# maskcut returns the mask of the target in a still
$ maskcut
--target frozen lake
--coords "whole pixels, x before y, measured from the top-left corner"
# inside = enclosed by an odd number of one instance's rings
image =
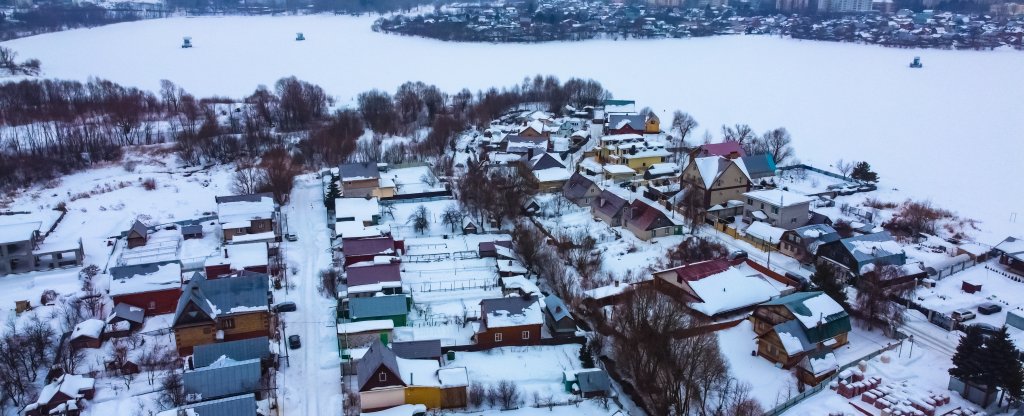
[[[46,77],[84,79],[94,76],[156,90],[161,79],[169,79],[196,95],[242,96],[289,74],[319,84],[344,103],[360,92],[375,87],[391,91],[405,80],[422,80],[452,92],[463,87],[477,89],[518,83],[526,76],[541,74],[595,78],[621,98],[634,99],[665,114],[665,123],[674,108],[691,112],[701,124],[697,137],[707,128],[717,137],[720,124],[748,123],[758,132],[784,125],[793,133],[798,159],[826,167],[837,159],[868,160],[881,175],[885,187],[894,187],[983,221],[991,241],[1024,230],[1024,198],[1015,184],[1024,174],[1017,158],[1024,153],[1024,53],[1013,51],[984,52],[888,49],[881,47],[744,36],[673,40],[596,41],[526,45],[512,44],[460,44],[371,32],[369,17],[305,16],[275,17],[178,18],[127,23],[44,35],[4,42],[23,56],[41,59]],[[925,68],[913,71],[906,66],[915,55],[921,55]],[[181,36],[192,36],[195,48],[180,49]],[[295,31],[305,33],[305,42],[294,42]],[[1013,212],[1022,218],[1010,224]]]

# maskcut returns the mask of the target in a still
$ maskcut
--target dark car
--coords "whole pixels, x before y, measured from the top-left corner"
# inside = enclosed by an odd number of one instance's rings
[[[288,301],[282,302],[274,306],[274,310],[279,313],[284,312],[293,312],[297,310],[297,306],[295,302]]]
[[[1001,307],[997,304],[993,303],[986,303],[981,305],[977,307],[978,312],[984,315],[991,315],[997,313],[1001,311]]]
[[[292,335],[288,337],[288,344],[290,349],[297,349],[301,347],[300,335]]]
[[[985,337],[990,337],[995,335],[1000,332],[1000,328],[990,324],[982,323],[973,324],[968,326],[975,328]]]

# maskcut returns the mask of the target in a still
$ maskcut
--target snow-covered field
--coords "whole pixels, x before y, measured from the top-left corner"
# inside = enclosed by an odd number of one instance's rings
[[[344,103],[366,89],[381,88],[391,91],[406,80],[421,80],[451,91],[512,84],[536,73],[596,78],[621,98],[631,98],[658,111],[666,122],[677,107],[693,114],[705,129],[717,134],[720,124],[746,122],[759,131],[785,125],[793,134],[798,158],[824,167],[838,159],[870,161],[883,178],[882,188],[897,188],[984,222],[983,227],[1019,234],[1024,230],[1024,217],[1010,223],[1013,214],[1024,215],[1023,199],[1000,184],[1024,174],[1013,157],[1024,152],[1024,142],[1015,139],[1024,131],[1024,117],[1018,116],[1024,102],[1024,83],[1017,82],[1024,55],[1010,50],[989,52],[888,49],[880,47],[747,36],[673,40],[598,41],[536,44],[463,44],[375,33],[370,29],[372,17],[318,16],[176,18],[128,23],[35,36],[2,43],[25,57],[40,58],[47,77],[83,79],[94,76],[155,90],[161,79],[170,79],[195,94],[243,96],[260,84],[270,85],[280,77],[292,75],[322,85]],[[909,70],[906,64],[916,55],[921,55],[925,69]],[[180,49],[181,36],[192,36],[195,48]],[[294,32],[304,31],[307,41],[294,42]],[[637,62],[602,57],[637,56]]]

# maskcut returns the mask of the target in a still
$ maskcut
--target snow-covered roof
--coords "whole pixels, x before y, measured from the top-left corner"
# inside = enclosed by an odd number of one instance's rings
[[[374,197],[370,198],[335,198],[335,213],[336,221],[352,221],[361,222],[366,221],[368,222],[373,221],[373,216],[380,215],[379,198]]]
[[[604,286],[584,291],[585,298],[602,299],[623,293],[629,285],[623,284],[614,284],[612,285]]]
[[[359,221],[344,221],[335,223],[335,236],[345,238],[357,238],[378,237],[386,235],[391,229],[389,224],[365,226]]]
[[[419,404],[403,404],[389,409],[372,412],[362,412],[360,416],[413,416],[417,414],[424,413],[427,409],[425,405]]]
[[[1007,238],[995,246],[995,249],[1004,253],[1009,256],[1019,260],[1024,260],[1024,239],[1020,239],[1015,237],[1007,237]]]
[[[618,164],[603,164],[603,169],[606,173],[614,175],[619,174],[634,174],[636,173],[633,169],[626,165]]]
[[[905,254],[903,249],[891,236],[888,232],[881,232],[873,234],[868,234],[839,240],[855,259],[859,263],[900,254]]]
[[[522,298],[524,297],[512,297],[493,299],[485,299],[481,301],[482,311],[485,317],[487,328],[493,328],[508,327],[543,324],[543,318],[540,303],[536,297]]]
[[[647,169],[646,173],[652,176],[656,176],[669,175],[674,173],[678,173],[678,165],[674,163],[657,163],[652,165]]]
[[[688,303],[691,308],[709,316],[744,308],[764,302],[781,293],[761,275],[745,275],[735,268],[729,267],[725,271],[687,283],[703,302]]]
[[[437,375],[440,366],[438,361],[434,359],[405,359],[400,357],[396,357],[400,376],[406,385],[415,386],[440,387],[441,384]]]
[[[365,332],[390,330],[394,328],[394,322],[390,319],[382,319],[380,320],[370,320],[357,322],[343,323],[338,324],[337,327],[338,334],[353,334]]]
[[[24,223],[17,223],[0,225],[0,244],[6,244],[30,240],[39,229],[41,226],[42,222],[26,222]]]
[[[449,368],[443,368],[437,371],[438,378],[442,387],[455,387],[468,386],[469,383],[467,369],[464,367],[453,367]]]
[[[499,272],[514,274],[526,274],[528,271],[519,261],[515,260],[501,260],[497,262],[497,268]]]
[[[224,246],[222,250],[218,251],[218,255],[207,258],[205,262],[205,266],[224,265],[229,265],[232,270],[242,270],[248,267],[263,266],[267,266],[269,263],[268,244],[264,242],[256,243],[236,244]]]
[[[830,351],[808,355],[802,359],[800,365],[816,377],[838,369],[839,368],[838,361],[834,353]]]
[[[105,321],[98,319],[89,319],[77,324],[72,332],[70,339],[73,340],[82,337],[93,339],[100,339],[105,325]]]
[[[535,294],[539,295],[541,292],[537,285],[530,281],[522,275],[514,275],[516,276],[501,277],[500,280],[502,286],[507,289],[518,289],[527,294]]]
[[[811,202],[813,198],[793,192],[777,189],[761,190],[748,192],[744,194],[746,197],[763,202],[779,207],[788,207]]]
[[[567,181],[572,174],[571,170],[564,168],[551,168],[532,171],[539,183],[552,182],[556,182]]]
[[[252,201],[247,201],[243,200],[222,202],[218,203],[218,218],[223,228],[241,228],[248,227],[247,223],[251,220],[264,219],[272,219],[275,211],[275,204],[272,197],[266,196],[259,196],[258,200]]]
[[[109,286],[109,294],[113,296],[173,289],[180,289],[182,283],[181,274],[181,264],[176,261],[113,267],[109,270],[111,280]]]
[[[765,222],[759,221],[755,221],[750,224],[745,231],[746,234],[755,238],[765,241],[776,243],[780,242],[782,236],[786,231],[785,229],[774,227]]]
[[[37,406],[49,403],[58,392],[74,399],[80,398],[84,396],[84,392],[95,388],[95,379],[80,375],[70,374],[64,374],[42,388],[36,401],[34,404]]]

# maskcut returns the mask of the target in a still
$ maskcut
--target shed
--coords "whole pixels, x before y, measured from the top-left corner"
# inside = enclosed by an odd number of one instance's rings
[[[102,343],[102,337],[103,331],[106,325],[104,321],[97,319],[89,319],[76,325],[69,338],[72,348],[76,349],[85,348],[99,348]]]
[[[147,243],[148,237],[148,227],[139,220],[135,220],[135,221],[128,231],[126,236],[127,240],[127,248],[131,249],[132,248],[143,246]]]
[[[585,398],[589,398],[597,396],[603,396],[607,395],[610,387],[610,380],[608,375],[604,370],[596,369],[581,371],[576,373],[576,382],[579,394]]]
[[[976,293],[982,289],[982,284],[973,284],[967,281],[962,281],[962,290],[967,293],[972,294]]]
[[[202,225],[198,224],[194,224],[190,225],[183,225],[181,228],[182,237],[186,240],[191,239],[202,239],[203,233]]]

